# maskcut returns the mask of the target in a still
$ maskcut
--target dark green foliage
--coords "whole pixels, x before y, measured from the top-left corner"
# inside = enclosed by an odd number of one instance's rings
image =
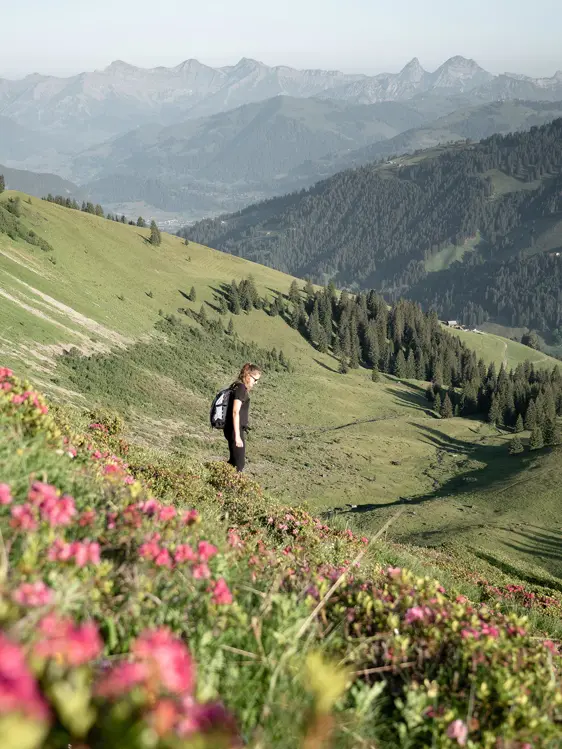
[[[433,406],[434,410],[440,414],[442,403],[440,392],[436,392],[434,397]]]
[[[227,329],[227,334],[230,336],[234,335],[234,325],[232,317],[229,319],[229,323]]]
[[[453,407],[448,392],[446,392],[439,411],[442,418],[453,418]]]
[[[510,455],[516,455],[521,453],[524,451],[524,447],[519,437],[515,437],[509,442],[509,446],[508,450]]]
[[[39,236],[32,230],[27,229],[23,224],[19,217],[21,210],[21,205],[18,197],[17,201],[11,200],[0,203],[0,233],[5,233],[14,241],[20,239],[31,245],[39,247],[44,251],[49,252],[53,251],[53,247],[46,240]]]
[[[346,374],[349,372],[349,368],[346,357],[342,356],[340,360],[339,371],[340,374]]]
[[[3,174],[0,174],[0,195],[5,189],[5,179]]]
[[[239,293],[237,283],[233,278],[229,291],[229,307],[231,312],[236,315],[240,314],[241,310],[241,306]]]
[[[5,209],[17,218],[21,217],[21,201],[19,196],[14,198],[9,198],[7,202],[3,204]]]
[[[186,407],[194,405],[191,393],[196,393],[208,399],[214,395],[221,380],[227,383],[240,368],[240,362],[253,361],[265,372],[288,372],[290,367],[286,359],[254,344],[242,342],[235,335],[225,335],[221,325],[208,324],[205,330],[182,323],[180,318],[170,315],[158,321],[155,328],[166,337],[137,343],[128,348],[105,354],[83,356],[76,350],[58,359],[60,369],[68,381],[93,398],[102,405],[117,408],[123,413],[130,409],[143,408],[147,413],[172,418],[177,412],[178,400],[169,398],[169,391],[159,383],[159,377],[176,383],[178,394],[183,393]]]
[[[150,235],[149,242],[153,245],[158,247],[161,243],[161,234],[155,221],[156,220],[152,220],[150,227]]]
[[[515,427],[515,431],[516,433],[520,433],[524,431],[524,422],[521,414],[518,414],[516,421]]]
[[[224,296],[221,295],[219,298],[219,313],[220,315],[224,315],[228,313],[228,304]]]
[[[378,369],[374,366],[371,373],[371,380],[374,382],[379,382],[381,378]]]
[[[147,292],[147,296],[152,299],[153,297],[153,293],[151,290]]]
[[[521,339],[521,343],[535,350],[540,350],[540,341],[538,336],[536,332],[532,331],[531,332],[524,334]]]
[[[490,318],[507,325],[531,327],[543,331],[562,327],[562,308],[557,299],[562,283],[562,260],[548,253],[519,254],[518,250],[532,247],[538,224],[562,216],[562,119],[527,132],[494,136],[477,144],[462,144],[399,167],[372,165],[339,173],[303,192],[269,200],[220,219],[203,221],[188,230],[192,239],[299,276],[309,276],[318,283],[329,274],[341,285],[354,283],[362,289],[373,285],[392,296],[401,293],[436,309],[440,315],[458,319],[473,327]],[[425,263],[446,247],[469,244],[476,249],[446,270],[428,274]],[[504,195],[493,194],[492,169],[524,183],[540,179],[537,189],[515,190]]]
[[[540,426],[536,425],[531,432],[529,443],[529,449],[534,450],[541,449],[544,445],[544,440],[542,430]]]
[[[530,431],[534,429],[537,423],[537,412],[535,402],[533,399],[528,404],[526,411],[524,426],[525,426],[525,429]]]
[[[104,217],[104,211],[103,207],[99,204],[96,204],[95,209],[95,215],[99,217]]]
[[[146,226],[146,222],[142,216],[139,216],[137,220],[136,225],[141,228],[145,228]]]
[[[192,286],[188,295],[189,301],[194,302],[195,302],[197,297],[196,292],[196,290],[194,286]]]

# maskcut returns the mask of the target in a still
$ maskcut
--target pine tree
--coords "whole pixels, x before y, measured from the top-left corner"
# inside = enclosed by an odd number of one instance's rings
[[[436,412],[440,413],[441,407],[441,402],[442,404],[440,392],[436,392],[434,397],[433,408]]]
[[[140,228],[144,228],[146,227],[146,223],[143,217],[141,216],[139,216],[137,220],[136,225]]]
[[[393,368],[392,372],[396,377],[400,379],[405,377],[406,369],[406,362],[403,350],[400,348],[394,359]]]
[[[501,411],[500,402],[498,396],[494,393],[491,401],[490,408],[488,414],[488,422],[496,427],[500,421],[502,416]]]
[[[288,296],[289,301],[298,306],[300,299],[300,294],[296,280],[293,280],[290,286]]]
[[[447,392],[442,402],[440,410],[440,414],[442,418],[453,418],[453,409],[450,397],[448,392]]]
[[[349,366],[348,366],[346,357],[343,354],[340,360],[340,365],[339,370],[340,374],[347,374],[349,370]]]
[[[555,419],[547,419],[544,424],[542,428],[543,440],[545,445],[549,446],[553,446],[558,444],[557,426]]]
[[[191,302],[195,302],[197,297],[196,296],[196,290],[194,286],[192,286],[189,293],[188,297]]]
[[[199,322],[203,325],[208,322],[207,318],[207,315],[206,310],[204,305],[202,304],[199,311]]]
[[[161,243],[161,234],[156,223],[154,219],[152,219],[150,227],[150,235],[149,242],[154,246],[159,246]]]
[[[301,313],[299,304],[295,303],[292,308],[289,320],[289,324],[293,329],[298,330],[300,325]]]
[[[230,311],[234,314],[239,315],[241,311],[240,299],[239,296],[238,287],[235,280],[233,278],[231,285],[229,293]]]
[[[227,333],[230,337],[231,336],[234,334],[234,325],[232,316],[229,320],[229,323],[227,329]]]
[[[5,189],[5,180],[4,175],[0,174],[0,195]]]
[[[95,209],[95,215],[99,217],[104,217],[104,212],[103,208],[100,204],[96,204]]]
[[[531,400],[527,408],[524,425],[526,430],[531,431],[534,429],[537,423],[537,411],[535,401]]]
[[[320,325],[318,333],[317,346],[319,352],[324,353],[328,352],[328,339],[324,328]]]
[[[531,432],[529,443],[529,450],[535,450],[540,449],[544,446],[544,442],[542,430],[539,425],[535,425]]]
[[[371,380],[376,383],[376,382],[380,382],[381,377],[379,372],[376,366],[373,366],[371,374]]]
[[[309,297],[313,297],[314,295],[314,289],[312,283],[310,279],[307,279],[307,281],[304,290],[305,294]]]
[[[514,455],[522,453],[524,450],[524,446],[519,437],[514,437],[509,443],[509,454]]]
[[[228,305],[224,296],[221,295],[219,299],[219,315],[223,315],[227,314],[228,310]]]
[[[515,431],[516,433],[520,433],[524,431],[524,422],[522,417],[520,413],[519,413],[517,417],[516,423],[515,426]]]

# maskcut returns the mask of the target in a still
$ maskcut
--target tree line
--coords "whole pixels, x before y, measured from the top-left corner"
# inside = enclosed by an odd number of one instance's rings
[[[316,290],[309,280],[303,290],[293,281],[286,296],[279,293],[271,300],[261,298],[251,277],[238,283],[234,280],[224,290],[221,312],[229,311],[235,315],[255,308],[264,310],[273,316],[279,315],[322,353],[330,353],[339,360],[339,371],[343,374],[354,368],[370,368],[372,380],[378,381],[381,372],[391,374],[400,379],[413,379],[430,383],[426,391],[429,405],[444,418],[480,416],[499,427],[506,427],[517,433],[527,429],[531,431],[531,448],[562,443],[558,416],[562,416],[562,372],[560,368],[537,369],[528,360],[509,371],[503,364],[498,371],[494,363],[487,365],[457,337],[447,332],[441,325],[435,312],[424,313],[418,303],[401,300],[389,307],[384,298],[373,290],[351,295],[344,290],[339,295],[333,283]]]

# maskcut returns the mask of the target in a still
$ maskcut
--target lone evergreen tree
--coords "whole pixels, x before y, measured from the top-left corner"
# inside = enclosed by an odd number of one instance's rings
[[[136,225],[140,228],[144,228],[146,227],[146,223],[143,217],[141,216],[139,216],[137,220]]]
[[[541,449],[544,445],[544,441],[541,427],[538,425],[536,425],[531,432],[529,443],[529,449],[534,450]]]
[[[518,415],[515,426],[515,431],[516,433],[520,433],[524,431],[524,422],[522,417],[520,413]]]
[[[189,293],[188,297],[191,302],[195,302],[196,300],[196,290],[194,286],[192,286]]]
[[[514,455],[522,453],[524,450],[524,446],[519,437],[515,437],[510,441],[509,446],[509,454]]]
[[[453,418],[453,409],[450,397],[448,392],[447,392],[442,402],[440,410],[440,414],[442,418]]]
[[[371,380],[374,382],[379,382],[381,378],[380,379],[380,374],[376,366],[373,366],[371,374]]]
[[[227,329],[227,334],[231,336],[234,334],[234,326],[233,319],[232,316],[229,320],[229,323]]]
[[[150,238],[149,240],[152,245],[157,246],[161,245],[161,234],[159,229],[154,219],[152,219],[150,227]]]

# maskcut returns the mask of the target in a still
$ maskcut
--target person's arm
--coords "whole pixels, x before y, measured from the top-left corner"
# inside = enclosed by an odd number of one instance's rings
[[[236,447],[243,448],[243,442],[241,438],[240,427],[240,410],[242,406],[242,401],[236,398],[233,404],[233,421],[235,441]]]

